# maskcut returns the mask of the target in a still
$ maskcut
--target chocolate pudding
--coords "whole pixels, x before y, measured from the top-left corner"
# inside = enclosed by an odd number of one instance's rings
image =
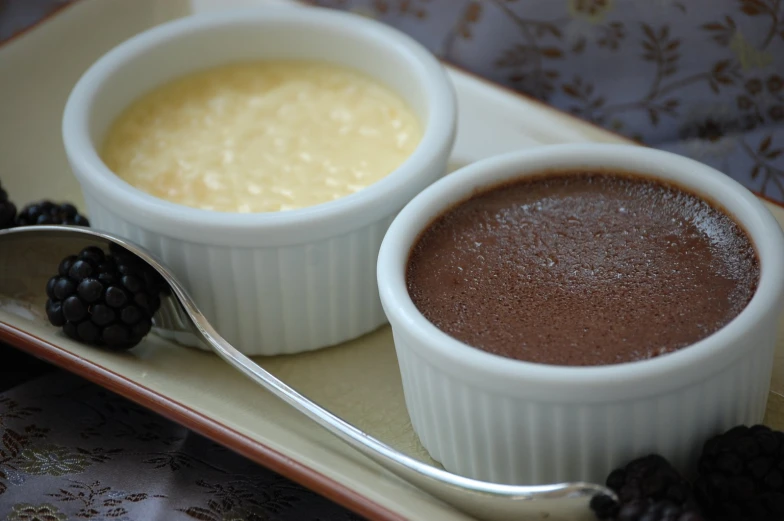
[[[441,215],[427,228],[412,249],[407,268],[407,287],[413,301],[422,314],[442,331],[467,344],[501,356],[538,363],[575,366],[604,365],[648,359],[681,349],[714,333],[738,315],[752,298],[759,280],[759,262],[748,236],[727,214],[688,192],[656,181],[620,174],[573,172],[516,181],[477,195]]]

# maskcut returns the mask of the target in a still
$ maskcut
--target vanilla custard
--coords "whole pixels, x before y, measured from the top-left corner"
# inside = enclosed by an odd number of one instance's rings
[[[101,156],[111,170],[133,186],[162,199],[197,208],[227,212],[268,212],[306,207],[343,197],[374,183],[393,171],[413,152],[421,138],[420,122],[401,98],[376,81],[356,71],[325,63],[289,61],[236,64],[202,71],[165,84],[140,98],[121,114],[110,129]]]

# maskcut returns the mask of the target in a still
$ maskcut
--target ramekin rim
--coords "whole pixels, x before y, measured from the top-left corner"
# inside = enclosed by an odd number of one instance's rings
[[[90,188],[114,203],[125,207],[126,212],[138,212],[193,231],[207,226],[210,230],[244,231],[258,231],[296,228],[366,212],[376,212],[375,208],[397,194],[403,195],[410,190],[409,184],[454,143],[457,116],[456,95],[441,63],[420,44],[407,35],[379,22],[356,15],[318,7],[284,6],[267,6],[235,9],[217,13],[199,13],[161,24],[136,35],[114,47],[90,66],[72,89],[65,107],[62,123],[63,140],[68,158],[77,165],[76,175],[89,183]],[[195,30],[203,30],[226,24],[256,22],[262,24],[280,20],[309,24],[339,25],[343,30],[350,30],[360,37],[371,37],[405,58],[427,95],[427,119],[420,142],[412,154],[397,168],[380,180],[357,192],[336,200],[308,207],[280,212],[239,213],[204,210],[173,203],[148,194],[132,186],[110,171],[100,158],[89,137],[88,120],[91,99],[104,83],[128,59],[141,53],[152,52],[157,44],[174,39]]]
[[[617,387],[619,382],[639,382],[670,378],[677,371],[705,367],[709,358],[742,342],[742,336],[761,322],[776,308],[781,306],[784,293],[784,272],[775,268],[775,257],[784,258],[784,235],[776,220],[755,196],[736,181],[707,165],[673,153],[633,145],[617,144],[580,143],[551,145],[504,154],[481,160],[464,167],[431,185],[409,202],[393,221],[382,243],[377,268],[379,291],[383,306],[392,326],[404,328],[404,334],[416,338],[416,344],[409,346],[427,358],[464,371],[475,378],[492,377],[507,381],[524,381],[528,384],[554,385],[595,390]],[[766,242],[759,241],[765,231],[751,227],[727,208],[752,241],[760,261],[760,278],[756,292],[741,313],[718,331],[687,347],[660,357],[640,361],[594,366],[565,366],[541,364],[507,358],[489,353],[462,342],[443,332],[425,318],[411,300],[405,285],[405,270],[411,245],[431,221],[415,223],[426,207],[437,208],[439,214],[456,203],[439,201],[439,197],[449,188],[462,184],[474,191],[492,187],[495,183],[478,182],[483,173],[498,170],[529,159],[563,158],[568,154],[638,154],[640,158],[679,162],[684,169],[691,168],[700,177],[715,176],[711,181],[718,191],[736,190],[740,204],[752,210],[760,220],[760,228],[773,232]],[[394,254],[405,251],[402,277]],[[405,240],[408,228],[419,226],[410,241]],[[655,178],[634,168],[627,168],[627,172]],[[694,370],[694,379],[701,378],[700,371]],[[686,383],[672,381],[672,386],[680,386]],[[545,167],[536,170],[546,171]]]

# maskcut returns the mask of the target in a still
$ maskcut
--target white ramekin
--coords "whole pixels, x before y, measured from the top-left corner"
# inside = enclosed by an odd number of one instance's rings
[[[378,248],[391,219],[414,195],[444,174],[454,139],[456,119],[455,95],[441,64],[419,44],[401,32],[360,16],[320,8],[268,7],[193,16],[158,26],[126,41],[99,59],[78,81],[66,105],[63,122],[63,138],[69,161],[80,183],[93,226],[135,241],[159,256],[179,276],[209,320],[226,339],[247,354],[264,355],[299,352],[340,343],[373,330],[385,322],[374,277]],[[302,59],[327,61],[355,68],[376,78],[401,95],[419,117],[424,128],[423,139],[412,155],[389,176],[361,191],[332,202],[293,211],[254,214],[222,213],[194,209],[161,200],[130,186],[108,170],[97,153],[109,125],[130,102],[161,83],[199,69],[237,61],[258,59]]]
[[[688,468],[705,438],[735,424],[760,422],[763,418],[770,380],[778,318],[784,295],[784,237],[777,222],[757,198],[735,181],[708,166],[676,155],[635,146],[601,145],[556,145],[487,159],[464,168],[431,185],[408,204],[394,220],[381,246],[377,273],[381,299],[393,331],[407,405],[413,426],[431,456],[456,473],[489,481],[520,484],[550,483],[566,480],[602,481],[613,467],[650,452],[661,453],[683,468]],[[718,332],[680,351],[651,360],[596,367],[549,366],[508,359],[473,348],[441,332],[418,312],[405,287],[405,272],[410,250],[417,237],[438,215],[479,190],[528,175],[575,169],[621,171],[672,182],[723,207],[742,225],[754,243],[762,267],[758,290],[743,312]]]

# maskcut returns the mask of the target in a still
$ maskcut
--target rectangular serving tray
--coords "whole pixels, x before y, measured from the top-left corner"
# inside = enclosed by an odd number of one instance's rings
[[[151,335],[142,346],[129,353],[109,353],[76,344],[34,318],[43,313],[33,297],[0,303],[0,338],[18,348],[112,390],[202,434],[318,492],[371,519],[386,520],[416,519],[463,520],[469,518],[395,477],[352,450],[243,377],[212,354],[186,348]],[[153,0],[86,0],[70,4],[36,26],[0,45],[0,171],[4,185],[18,202],[47,198],[82,202],[78,185],[70,171],[61,145],[60,120],[66,97],[81,73],[99,56],[124,39],[157,23],[191,12],[282,1]],[[312,399],[379,439],[413,456],[432,463],[411,428],[405,408],[397,363],[388,326],[354,341],[308,354],[256,359],[263,366]],[[485,157],[528,147],[567,142],[626,142],[623,138],[576,119],[540,103],[449,66],[449,72],[458,93],[460,124],[451,165],[453,169]],[[766,423],[784,429],[784,329],[780,328],[773,382]],[[767,203],[779,222],[784,224],[784,208]]]

